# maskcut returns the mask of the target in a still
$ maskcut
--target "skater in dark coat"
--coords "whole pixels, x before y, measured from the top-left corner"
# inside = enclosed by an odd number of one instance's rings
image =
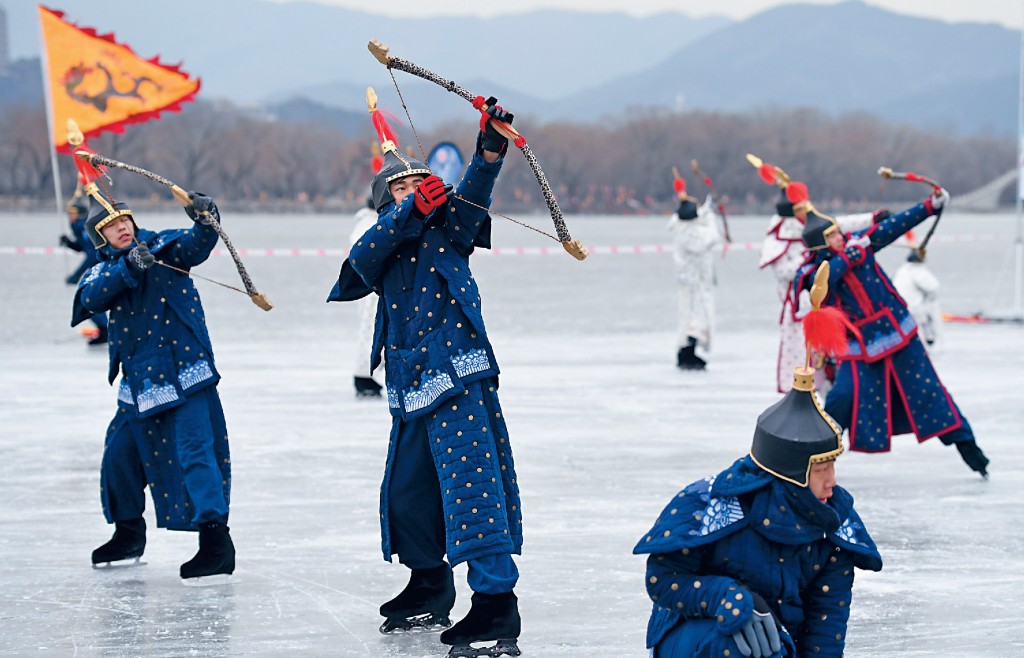
[[[476,247],[490,247],[490,195],[508,143],[487,121],[492,117],[511,123],[513,117],[490,101],[477,140],[476,151],[453,199],[447,186],[423,163],[401,152],[387,133],[380,131],[385,162],[371,183],[378,219],[353,246],[328,301],[356,300],[374,291],[379,295],[370,369],[377,367],[384,352],[386,392],[393,420],[381,496],[381,523],[383,556],[389,561],[394,553],[411,572],[408,585],[397,597],[381,606],[382,632],[445,628],[456,597],[451,567],[466,561],[473,603],[467,616],[441,635],[441,642],[452,645],[450,656],[517,654],[520,620],[514,587],[519,575],[512,555],[521,552],[522,535],[519,493],[508,433],[497,394],[499,369],[483,323],[480,293],[468,263]],[[475,649],[470,643],[497,640],[497,648]]]
[[[66,279],[66,283],[70,285],[77,285],[83,274],[99,262],[97,251],[85,229],[85,225],[88,213],[88,198],[80,184],[67,205],[67,210],[71,235],[60,235],[60,245],[83,254],[83,259],[79,266]],[[97,313],[88,318],[97,328],[97,334],[88,341],[90,345],[102,345],[107,343],[108,335],[108,326],[106,313]]]
[[[151,491],[158,527],[199,532],[199,550],[193,559],[181,565],[180,576],[188,581],[233,573],[235,553],[228,529],[230,466],[226,426],[216,386],[219,380],[199,295],[186,271],[207,259],[219,237],[207,218],[220,216],[211,198],[194,192],[186,211],[195,223],[191,228],[154,232],[138,228],[129,207],[114,200],[93,182],[86,187],[92,201],[86,228],[101,260],[82,277],[74,301],[72,325],[98,312],[110,312],[109,380],[112,384],[120,372],[117,412],[107,431],[101,470],[101,495],[105,517],[116,526],[112,540],[92,552],[94,566],[142,556],[146,541],[143,513],[146,487]]]
[[[813,370],[799,368],[791,391],[758,418],[750,453],[719,474],[689,484],[669,502],[650,531],[638,543],[633,553],[647,555],[646,587],[653,604],[646,640],[654,658],[788,657],[803,656],[842,657],[845,646],[855,568],[877,571],[882,567],[881,557],[853,506],[853,497],[835,482],[835,460],[843,450],[840,427],[822,411],[813,388]]]
[[[794,280],[795,294],[810,286],[810,275],[823,262],[830,262],[829,295],[825,303],[842,309],[862,334],[850,340],[849,353],[842,357],[835,384],[826,398],[825,409],[849,434],[852,451],[883,452],[890,450],[891,436],[913,432],[920,442],[936,436],[946,445],[954,445],[969,468],[987,478],[988,459],[977,444],[971,427],[940,380],[919,335],[918,325],[874,254],[928,218],[940,214],[950,198],[946,191],[938,187],[930,198],[867,229],[844,236],[832,218],[816,213],[807,198],[795,198],[794,209],[807,215],[803,237],[810,254]]]

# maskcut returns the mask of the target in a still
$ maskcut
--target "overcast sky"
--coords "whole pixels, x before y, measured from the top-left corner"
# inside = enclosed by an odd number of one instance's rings
[[[428,15],[453,14],[491,17],[499,15],[553,8],[601,12],[617,11],[642,16],[668,11],[679,11],[695,17],[714,15],[724,15],[734,19],[743,19],[773,6],[788,4],[835,4],[841,0],[795,0],[791,2],[776,0],[517,0],[501,3],[478,0],[304,0],[347,7],[367,12],[397,16],[418,17]],[[871,0],[867,4],[886,8],[894,12],[926,17],[953,22],[994,22],[1018,29],[1024,25],[1024,0]],[[278,2],[289,2],[295,0],[274,0]]]

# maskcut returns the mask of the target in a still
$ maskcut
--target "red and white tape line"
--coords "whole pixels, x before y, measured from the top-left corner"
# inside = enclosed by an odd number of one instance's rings
[[[348,255],[348,249],[304,248],[241,248],[237,250],[240,256],[249,257],[327,257],[342,258]],[[607,245],[586,247],[591,254],[614,255],[649,254],[671,253],[673,247],[667,243],[654,245]],[[543,247],[496,247],[479,250],[474,253],[484,256],[537,256],[560,255],[565,252],[560,246]],[[1009,235],[996,233],[981,233],[939,236],[934,236],[933,241],[938,243],[959,242],[1011,241],[1013,237]],[[58,247],[0,246],[0,255],[56,255],[69,250]],[[756,251],[761,249],[761,242],[729,243],[727,251]],[[226,249],[214,249],[212,253],[216,256],[225,256],[229,255]]]

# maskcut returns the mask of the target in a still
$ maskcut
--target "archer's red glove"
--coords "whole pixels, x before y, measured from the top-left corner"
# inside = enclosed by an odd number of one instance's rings
[[[446,186],[440,178],[434,175],[430,175],[421,182],[414,193],[414,208],[422,217],[426,217],[436,208],[444,204],[447,200],[448,194],[451,190],[451,186]]]

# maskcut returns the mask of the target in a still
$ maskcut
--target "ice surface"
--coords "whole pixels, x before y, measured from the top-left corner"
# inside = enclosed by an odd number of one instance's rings
[[[105,384],[106,351],[88,348],[68,325],[72,289],[61,282],[78,255],[17,255],[0,250],[0,501],[0,654],[52,656],[442,656],[436,635],[382,637],[377,607],[405,585],[406,570],[381,561],[377,505],[390,418],[383,403],[354,399],[350,367],[356,319],[354,306],[324,303],[342,259],[312,256],[246,258],[254,282],[276,305],[266,314],[238,294],[198,280],[223,380],[220,386],[233,449],[232,533],[239,554],[235,585],[186,589],[177,578],[178,566],[195,552],[195,535],[157,530],[151,517],[145,566],[104,572],[90,569],[89,552],[110,537],[99,505],[98,474],[104,430],[114,410],[116,391]],[[501,394],[522,487],[525,538],[520,585],[524,656],[641,657],[649,605],[643,586],[644,560],[629,553],[669,498],[684,484],[725,467],[748,449],[755,417],[774,400],[777,306],[771,274],[757,271],[755,250],[734,249],[720,262],[718,330],[708,373],[682,373],[675,369],[673,269],[669,253],[597,253],[581,264],[566,255],[479,255],[473,265],[484,296],[484,313],[502,371]],[[886,561],[882,573],[858,575],[846,656],[1024,656],[1024,574],[1021,327],[949,324],[937,369],[972,424],[993,465],[988,483],[969,471],[952,448],[899,436],[889,455],[845,454],[839,461],[839,481],[850,490]],[[929,260],[943,284],[943,309],[965,314],[1009,301],[1009,257],[1014,217],[953,214],[944,219]],[[352,218],[315,216],[238,216],[223,208],[224,225],[238,247],[344,247]],[[588,246],[665,244],[664,218],[568,217],[569,228]],[[53,245],[64,221],[51,214],[0,216],[0,247]],[[493,236],[497,246],[559,246],[498,218]],[[738,242],[759,240],[767,218],[733,218],[732,230]],[[233,284],[238,278],[228,257],[214,257],[197,272]],[[148,228],[189,225],[183,214],[141,217]],[[458,568],[456,620],[469,608],[464,567]],[[980,233],[997,233],[1003,240],[951,241]],[[906,252],[881,254],[891,273]],[[545,229],[549,220],[539,216],[528,219]]]

